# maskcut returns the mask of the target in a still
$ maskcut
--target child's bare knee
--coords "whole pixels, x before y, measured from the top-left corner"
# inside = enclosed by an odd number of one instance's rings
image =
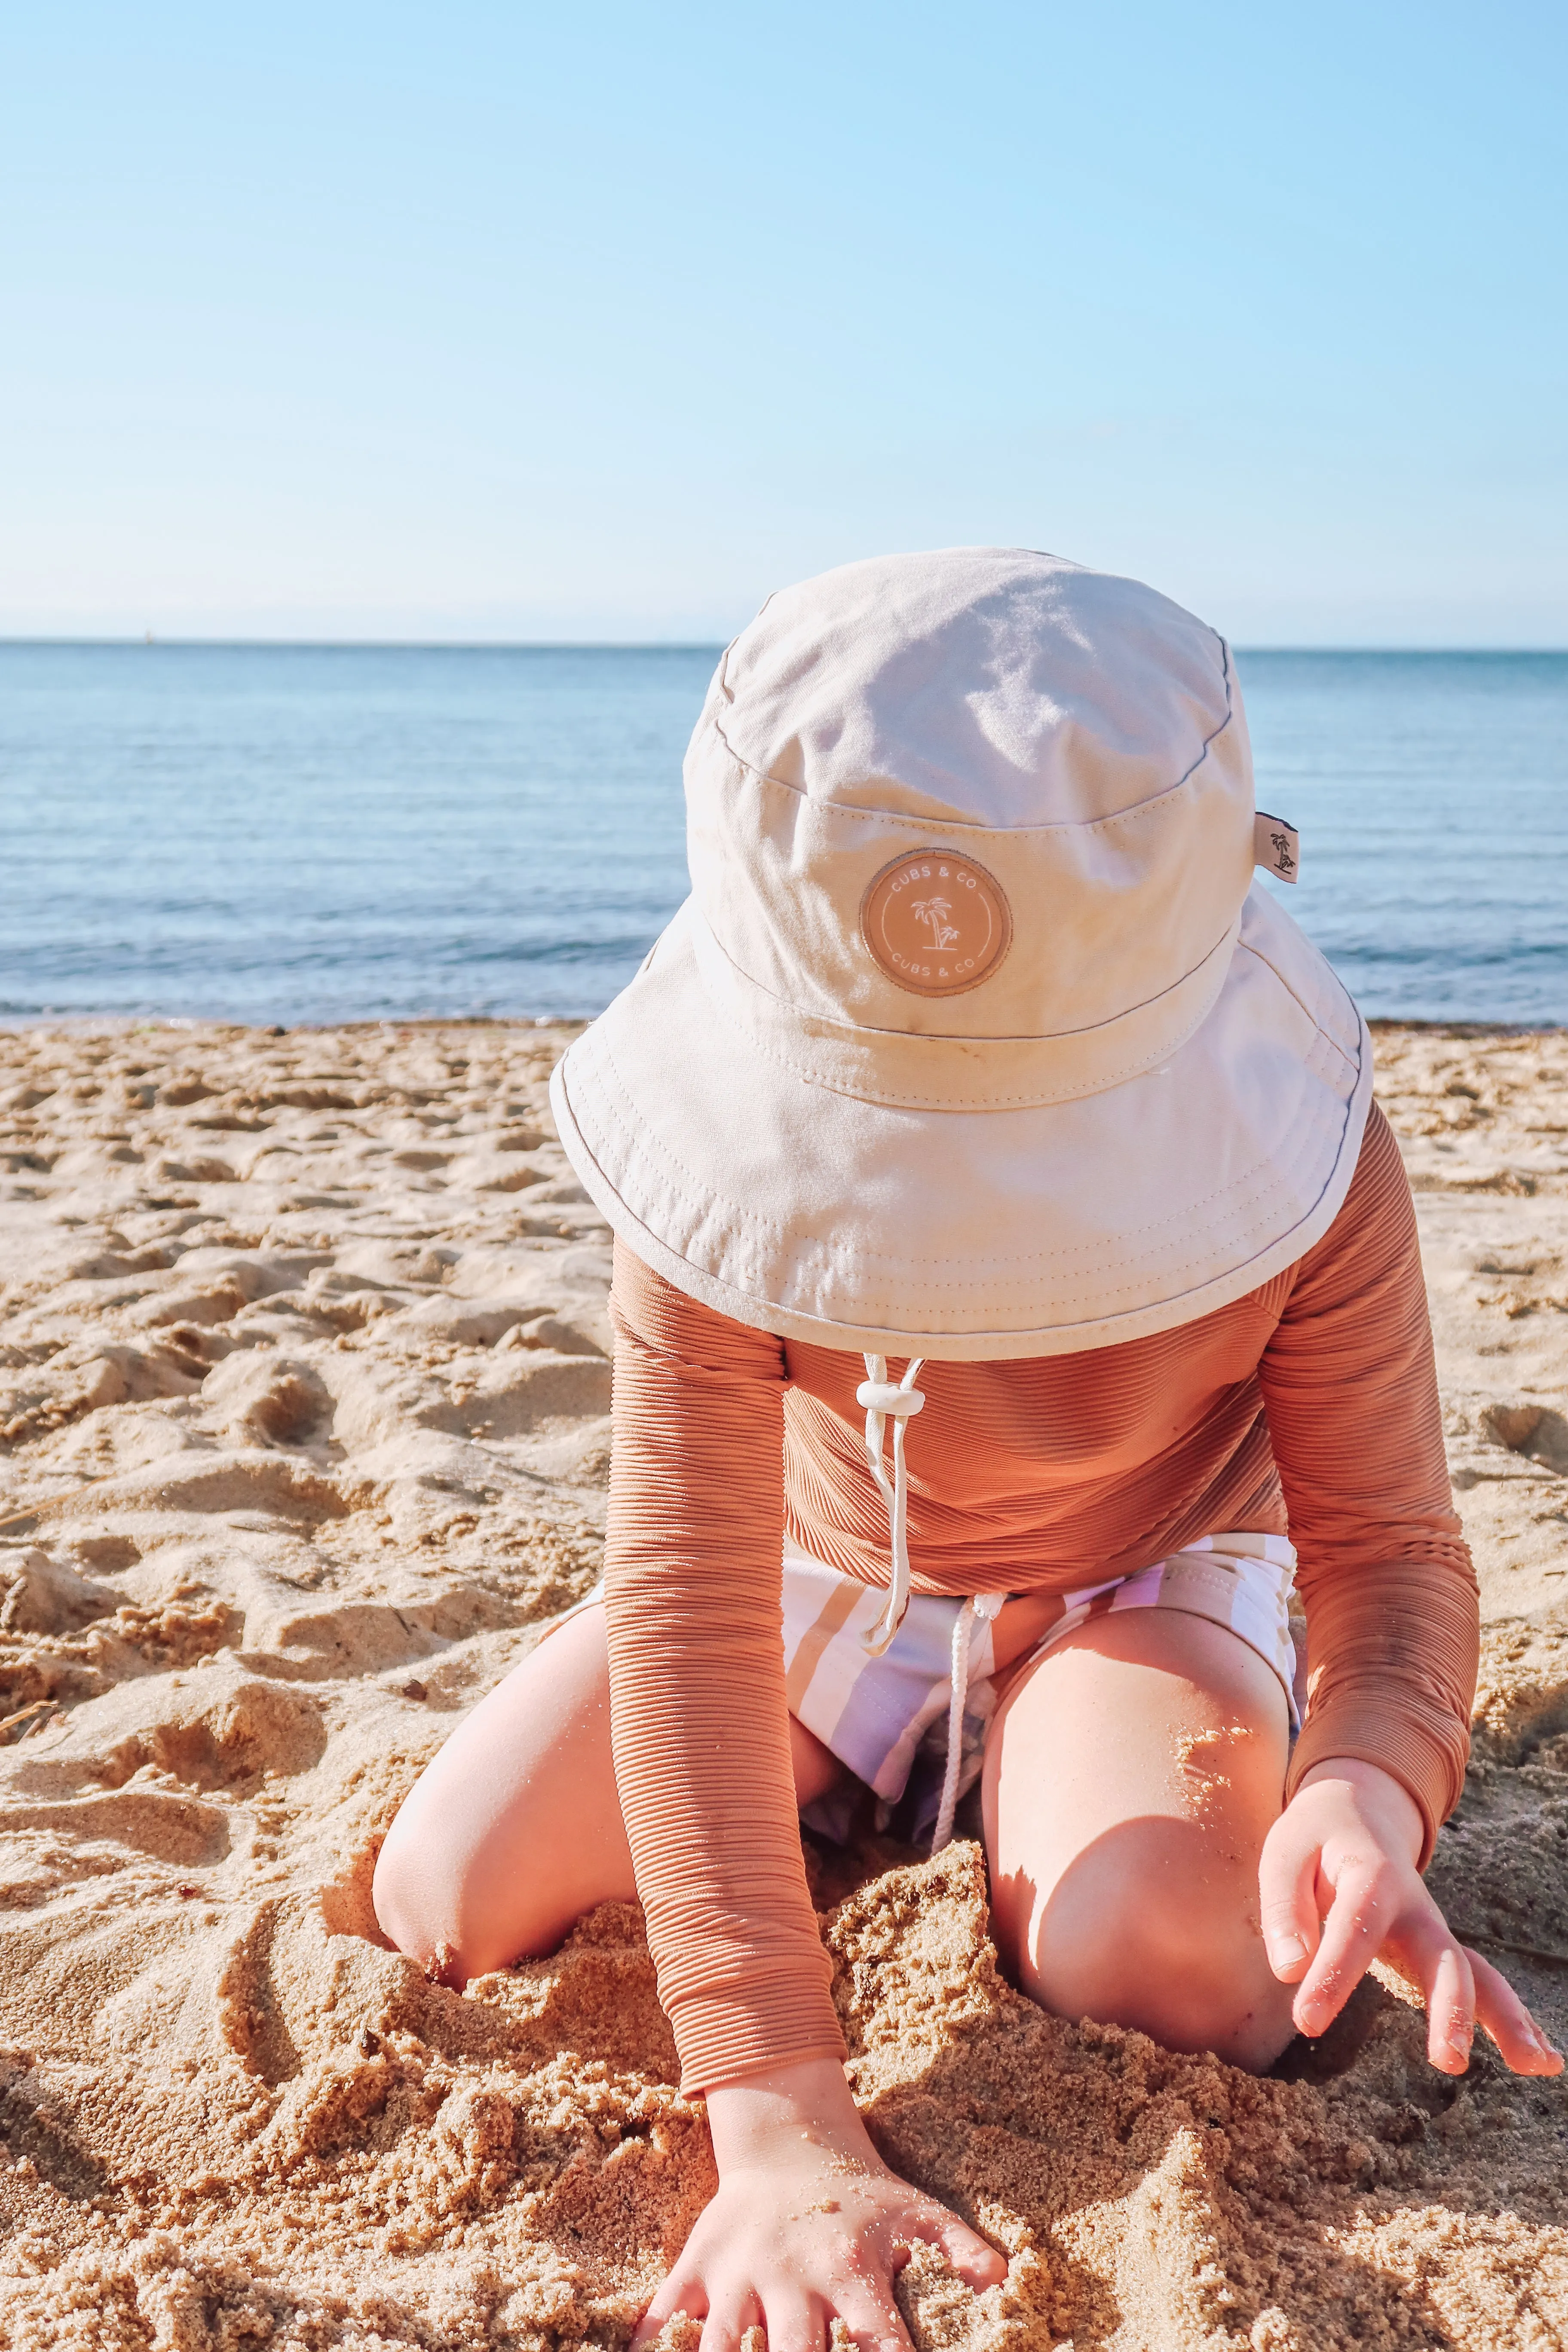
[[[426,1965],[442,1946],[451,1941],[450,1904],[442,1899],[444,1890],[434,1885],[418,1841],[399,1817],[392,1826],[379,1853],[373,1876],[372,1897],[375,1916],[384,1935],[405,1956]]]
[[[1189,2052],[1209,2051],[1255,2072],[1270,2063],[1291,2036],[1289,1990],[1272,1979],[1259,1938],[1244,1917],[1202,1898],[1202,1888],[1154,1901],[1140,1890],[1120,1890],[1110,1899],[1086,1887],[1081,1899],[1059,1887],[1039,1925],[1024,1986],[1044,2007],[1070,2019],[1084,2017],[1143,2032],[1164,2047]]]

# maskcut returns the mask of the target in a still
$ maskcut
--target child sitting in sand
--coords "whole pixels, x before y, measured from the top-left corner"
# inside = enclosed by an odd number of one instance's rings
[[[1432,2064],[1462,2074],[1477,2021],[1520,2074],[1562,2068],[1504,1979],[1453,1937],[1420,1875],[1463,1781],[1479,1638],[1476,1587],[1448,1488],[1414,1213],[1395,1142],[1373,1101],[1370,1039],[1342,986],[1251,873],[1290,836],[1256,815],[1246,725],[1227,646],[1152,591],[1024,551],[961,550],[850,565],[772,599],[721,662],[687,760],[692,894],[633,982],[559,1064],[553,1102],[565,1149],[615,1231],[615,1444],[604,1586],[473,1711],[416,1784],[381,1853],[374,1900],[388,1936],[455,1982],[552,1946],[601,1899],[639,1897],[688,2090],[706,2095],[721,2185],[641,2325],[644,2338],[678,2310],[703,2317],[702,2352],[731,2352],[753,2323],[776,2352],[817,2352],[836,2315],[863,2344],[905,2341],[889,2281],[915,2239],[933,2239],[976,2287],[1005,2274],[993,2248],[880,2164],[856,2113],[803,1864],[797,1811],[824,1823],[866,1786],[906,1836],[942,1843],[978,1777],[998,1953],[1016,1984],[1042,2005],[1265,2070],[1296,2032],[1320,2035],[1379,1955],[1424,1992]],[[1288,1601],[1294,1580],[1307,1616],[1306,1717],[1299,1723]]]

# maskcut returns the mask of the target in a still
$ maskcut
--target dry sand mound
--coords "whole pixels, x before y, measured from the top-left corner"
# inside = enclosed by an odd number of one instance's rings
[[[416,1772],[455,1720],[595,1575],[607,1452],[606,1236],[553,1144],[543,1088],[563,1031],[482,1025],[279,1034],[165,1028],[0,1037],[0,2344],[244,2352],[258,2347],[616,2344],[711,2185],[701,2107],[681,2099],[636,1912],[606,1906],[555,1957],[447,1992],[384,1948],[366,1895],[377,1842]],[[1426,2068],[1419,2014],[1374,1980],[1321,2046],[1296,2045],[1271,2081],[1035,2011],[997,1978],[978,1849],[961,1843],[931,1864],[889,1847],[812,1857],[861,2101],[888,2156],[1010,2250],[1011,2280],[976,2301],[932,2260],[906,2273],[906,2302],[921,2343],[995,2347],[1558,2347],[1568,2341],[1568,2092],[1510,2078],[1488,2054],[1457,2084]],[[1476,1770],[1434,1868],[1451,1916],[1510,1970],[1561,2041],[1568,2014],[1568,1043],[1458,1032],[1384,1034],[1384,1089],[1418,1184],[1456,1474],[1483,1573],[1489,1629]]]

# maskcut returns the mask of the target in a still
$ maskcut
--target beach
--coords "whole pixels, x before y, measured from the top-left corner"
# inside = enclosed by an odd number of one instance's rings
[[[701,2104],[682,2099],[636,1909],[603,1907],[552,1957],[446,1990],[386,1948],[368,1901],[376,1846],[411,1781],[458,1718],[597,1578],[609,1462],[608,1234],[554,1141],[545,1087],[571,1024],[381,1023],[318,1030],[92,1023],[0,1034],[0,2346],[255,2352],[268,2347],[618,2345],[712,2188]],[[1035,2011],[1000,1979],[988,1941],[981,1850],[961,1840],[933,1862],[874,1840],[809,1853],[858,2097],[882,2153],[1008,2252],[1010,2279],[977,2299],[922,2255],[900,2289],[920,2347],[1296,2351],[1367,2344],[1511,2352],[1568,2342],[1568,2090],[1510,2077],[1489,2045],[1458,2083],[1427,2068],[1421,2011],[1397,1980],[1370,1978],[1321,2045],[1295,2045],[1270,2080]],[[1568,1033],[1378,1025],[1379,1088],[1415,1185],[1455,1486],[1478,1564],[1485,1628],[1474,1762],[1462,1809],[1440,1838],[1430,1880],[1457,1929],[1507,1970],[1559,2044],[1568,2021]]]

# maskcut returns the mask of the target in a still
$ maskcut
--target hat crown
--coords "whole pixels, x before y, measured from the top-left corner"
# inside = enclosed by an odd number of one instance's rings
[[[1030,551],[962,549],[858,562],[773,594],[722,659],[717,723],[737,759],[813,799],[902,814],[936,824],[1010,829],[1096,821],[1155,796],[1193,765],[1230,713],[1224,641],[1179,606],[1142,584]]]
[[[1253,793],[1244,716],[1225,641],[1176,604],[1141,584],[1027,550],[961,549],[856,562],[773,595],[721,659],[688,755],[689,843],[695,898],[713,939],[742,976],[802,1013],[849,1027],[930,1035],[1052,1037],[1109,1022],[1181,984],[1235,929],[1252,873]],[[921,850],[966,863],[959,900],[904,898],[883,929],[866,915],[884,872]]]

